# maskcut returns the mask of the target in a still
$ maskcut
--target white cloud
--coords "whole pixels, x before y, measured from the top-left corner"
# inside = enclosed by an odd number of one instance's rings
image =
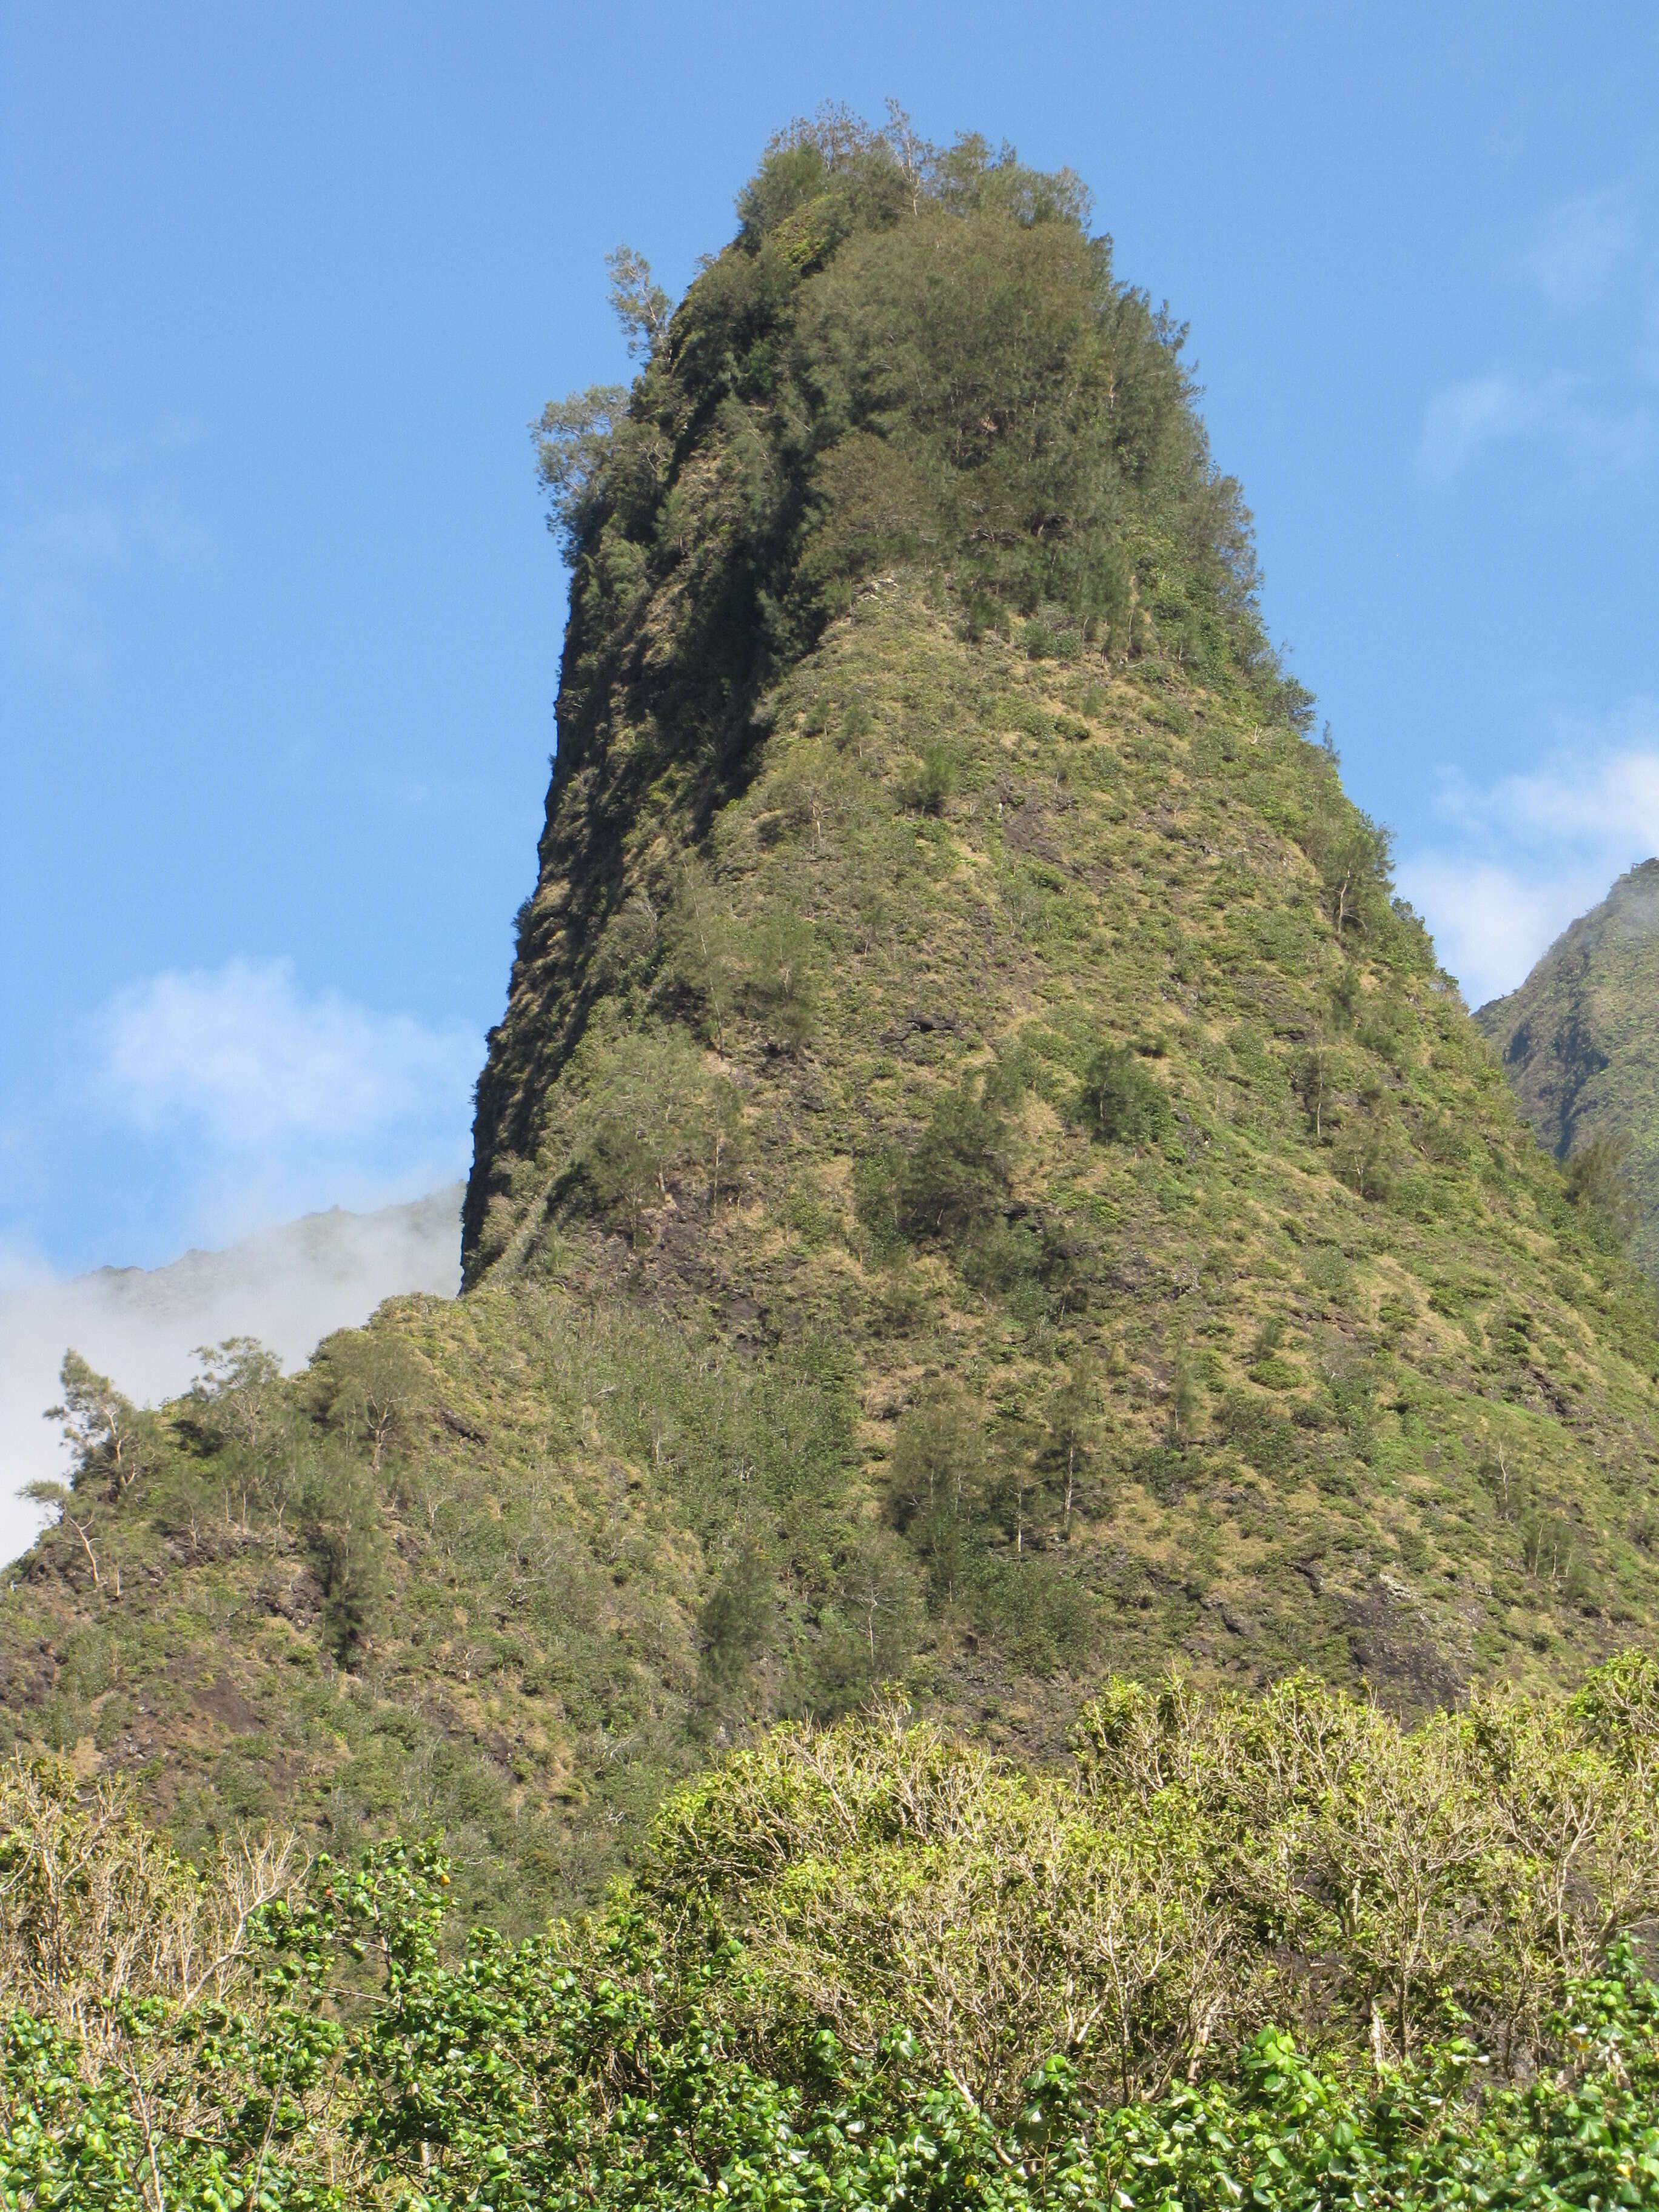
[[[1640,240],[1640,223],[1634,194],[1627,185],[1573,195],[1547,211],[1539,220],[1527,245],[1514,263],[1515,273],[1534,287],[1552,307],[1564,313],[1580,312],[1602,300],[1613,277],[1633,254]]]
[[[1510,376],[1495,374],[1463,381],[1436,395],[1428,404],[1419,449],[1419,462],[1427,475],[1443,481],[1456,473],[1482,445],[1533,431],[1545,422],[1562,396],[1559,387],[1532,386]]]
[[[16,1495],[30,1477],[58,1472],[62,1448],[41,1417],[65,1348],[72,1345],[136,1400],[174,1394],[188,1382],[192,1347],[234,1334],[254,1334],[293,1364],[331,1329],[362,1321],[386,1296],[416,1289],[453,1292],[459,1282],[459,1177],[466,1163],[472,1077],[482,1059],[482,1039],[466,1027],[437,1028],[302,988],[290,963],[234,959],[213,970],[161,973],[117,994],[78,1034],[82,1050],[58,1093],[40,1096],[32,1110],[67,1131],[69,1172],[90,1133],[97,1162],[116,1156],[139,1189],[161,1201],[171,1248],[246,1240],[228,1253],[192,1253],[163,1270],[107,1269],[67,1282],[55,1280],[24,1235],[0,1233],[0,1561],[23,1548],[39,1518]],[[44,1150],[41,1126],[26,1122],[15,1133],[0,1127],[0,1157],[14,1133],[19,1156]],[[386,1206],[445,1186],[422,1206]]]
[[[1632,188],[1620,185],[1574,195],[1546,211],[1507,270],[1560,316],[1597,309],[1594,327],[1571,342],[1577,356],[1571,369],[1503,366],[1458,380],[1431,396],[1425,408],[1417,456],[1420,472],[1431,481],[1448,482],[1489,445],[1521,439],[1547,441],[1566,454],[1584,477],[1641,467],[1650,460],[1659,443],[1646,386],[1659,373],[1659,309],[1644,250],[1641,212]],[[1559,326],[1534,333],[1557,355],[1566,338]]]
[[[1501,864],[1429,851],[1402,863],[1397,871],[1400,889],[1431,926],[1442,965],[1456,978],[1471,1008],[1512,990],[1569,923],[1604,896],[1613,878],[1592,872],[1567,873],[1541,883]]]
[[[1497,835],[1538,850],[1573,842],[1593,845],[1659,844],[1659,699],[1638,695],[1604,715],[1556,714],[1549,725],[1550,750],[1544,764],[1530,771],[1504,776],[1483,789],[1460,779],[1447,782],[1441,810],[1469,833]]]
[[[1540,766],[1478,787],[1458,776],[1446,779],[1439,805],[1445,832],[1435,843],[1403,859],[1398,872],[1401,890],[1429,921],[1443,964],[1459,981],[1472,1006],[1515,988],[1569,922],[1602,899],[1619,874],[1659,852],[1659,700],[1637,696],[1604,715],[1558,715],[1547,729],[1548,752]]]
[[[1566,449],[1584,471],[1641,467],[1651,456],[1655,447],[1653,419],[1644,405],[1611,407],[1580,398],[1578,380],[1563,374],[1530,380],[1496,372],[1456,384],[1433,397],[1427,406],[1419,451],[1419,467],[1432,481],[1446,482],[1457,474],[1485,445],[1525,436],[1550,437]]]
[[[72,1346],[137,1402],[154,1402],[184,1390],[195,1370],[194,1348],[235,1334],[254,1334],[291,1366],[306,1359],[321,1336],[362,1322],[389,1295],[420,1291],[453,1296],[459,1287],[460,1190],[452,1185],[422,1201],[363,1215],[332,1211],[265,1231],[222,1253],[195,1253],[158,1270],[110,1269],[55,1283],[23,1261],[8,1279],[0,1273],[0,1564],[13,1559],[32,1540],[42,1516],[18,1494],[25,1482],[63,1474],[65,1456],[58,1431],[41,1417],[57,1396],[57,1376],[65,1348]]]
[[[96,1024],[98,1097],[110,1113],[143,1132],[198,1129],[224,1152],[253,1152],[293,1138],[349,1139],[370,1136],[398,1123],[465,1121],[466,1100],[482,1054],[478,1038],[467,1029],[429,1030],[407,1016],[374,1013],[329,992],[309,998],[300,990],[290,963],[233,960],[216,970],[164,973],[115,996]]]

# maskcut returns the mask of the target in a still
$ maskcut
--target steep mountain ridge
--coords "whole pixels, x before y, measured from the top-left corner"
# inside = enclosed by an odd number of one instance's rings
[[[1416,919],[1392,896],[1385,840],[1343,797],[1334,756],[1305,736],[1309,703],[1262,644],[1243,507],[1211,463],[1170,324],[1116,284],[1075,188],[965,144],[939,156],[838,123],[782,141],[739,203],[743,228],[672,316],[641,279],[623,298],[650,349],[636,387],[549,409],[542,461],[574,571],[556,770],[505,1015],[481,1079],[461,1301],[404,1300],[327,1344],[297,1384],[222,1371],[117,1452],[119,1406],[87,1415],[82,1480],[0,1610],[4,1704],[14,1735],[129,1766],[185,1834],[277,1808],[325,1834],[447,1826],[471,1907],[520,1925],[553,1897],[592,1894],[672,1778],[760,1718],[843,1711],[892,1680],[956,1724],[1036,1757],[1061,1746],[1080,1701],[1110,1668],[1263,1681],[1304,1664],[1415,1710],[1490,1674],[1564,1677],[1655,1626],[1654,1300],[1533,1139]]]
[[[1617,1146],[1623,1156],[1613,1166],[1632,1212],[1631,1249],[1650,1278],[1659,1279],[1659,860],[1648,860],[1625,873],[1599,905],[1573,922],[1547,951],[1517,991],[1480,1007],[1474,1018],[1498,1053],[1524,1114],[1545,1146],[1565,1162],[1597,1138]]]

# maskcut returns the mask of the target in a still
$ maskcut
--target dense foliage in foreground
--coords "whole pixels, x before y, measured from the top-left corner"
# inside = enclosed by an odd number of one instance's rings
[[[1256,1703],[1115,1683],[1085,1718],[1073,1772],[1038,1778],[1002,1767],[890,1710],[823,1733],[782,1730],[670,1802],[637,1881],[596,1922],[510,1942],[476,1929],[459,1954],[443,1943],[444,1860],[432,1847],[374,1846],[353,1871],[246,1839],[198,1873],[175,1857],[109,1784],[80,1794],[67,1768],[13,1765],[0,1779],[0,2202],[9,2208],[593,2207],[740,2202],[760,2207],[1144,2205],[1659,2205],[1659,1989],[1644,1978],[1632,1937],[1659,1906],[1659,1670],[1635,1657],[1602,1669],[1568,1707],[1498,1699],[1411,1730],[1304,1680]]]

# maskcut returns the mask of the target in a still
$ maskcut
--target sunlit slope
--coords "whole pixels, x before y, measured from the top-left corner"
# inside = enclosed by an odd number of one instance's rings
[[[1653,1354],[1644,1297],[1573,1214],[1417,926],[1352,864],[1364,837],[1320,750],[1167,669],[1123,676],[960,635],[897,579],[872,591],[782,688],[756,780],[718,814],[702,859],[678,846],[673,800],[639,808],[620,866],[629,888],[591,958],[599,975],[558,1077],[519,1108],[536,1144],[494,1164],[493,1275],[557,1280],[580,1296],[646,1305],[758,1352],[815,1342],[852,1361],[868,1533],[896,1582],[875,1613],[896,1631],[910,1589],[956,1632],[958,1665],[1152,1664],[1175,1650],[1215,1667],[1278,1667],[1298,1654],[1419,1697],[1443,1694],[1472,1670],[1595,1639],[1594,1609],[1643,1608]],[[526,975],[495,1054],[574,1029],[557,966],[548,1002]],[[752,1543],[787,1553],[789,1505],[760,1506]],[[1103,1055],[1125,1128],[1103,1132],[1090,1101]],[[556,913],[568,889],[555,875],[538,896]]]

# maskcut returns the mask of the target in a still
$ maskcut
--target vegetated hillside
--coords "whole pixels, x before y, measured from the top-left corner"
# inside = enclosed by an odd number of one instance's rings
[[[1570,1180],[1596,1184],[1605,1208],[1626,1214],[1631,1250],[1650,1277],[1659,1278],[1659,860],[1649,860],[1621,877],[1601,903],[1571,924],[1541,958],[1518,990],[1480,1009],[1474,1018],[1497,1050],[1523,1112],[1547,1147],[1568,1165]]]
[[[592,1894],[672,1778],[758,1719],[850,1709],[888,1681],[996,1745],[1046,1756],[1109,1669],[1263,1682],[1303,1664],[1407,1709],[1442,1704],[1480,1676],[1565,1676],[1653,1627],[1656,1339],[1652,1294],[1530,1134],[1416,920],[1391,896],[1384,838],[1355,811],[1259,629],[1245,512],[1209,459],[1171,325],[1115,283],[1073,181],[831,123],[776,147],[739,204],[744,228],[673,313],[625,258],[617,288],[647,358],[632,394],[591,393],[547,411],[542,463],[574,573],[556,774],[508,1000],[481,1084],[463,1299],[396,1304],[281,1387],[234,1347],[192,1398],[147,1423],[80,1375],[82,1476],[0,1611],[9,1729],[139,1772],[149,1802],[186,1836],[276,1808],[325,1834],[447,1826],[469,1909],[521,1926],[556,1895]]]

